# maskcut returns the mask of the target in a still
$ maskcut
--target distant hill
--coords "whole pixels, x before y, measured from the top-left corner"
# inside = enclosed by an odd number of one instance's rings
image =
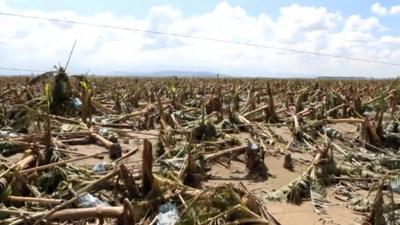
[[[118,71],[112,72],[106,75],[121,76],[144,76],[163,77],[175,76],[180,77],[216,77],[218,73],[209,72],[201,71],[179,71],[170,70],[166,71],[146,72],[138,72]],[[221,75],[220,73],[220,77],[229,77],[226,75]]]

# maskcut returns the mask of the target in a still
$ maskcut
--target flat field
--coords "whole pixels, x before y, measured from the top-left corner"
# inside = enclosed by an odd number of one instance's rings
[[[400,146],[399,80],[284,79],[176,78],[90,77],[66,74],[63,68],[35,77],[0,77],[0,224],[243,224],[295,225],[300,224],[360,224],[367,225],[400,224],[400,157],[398,150]]]

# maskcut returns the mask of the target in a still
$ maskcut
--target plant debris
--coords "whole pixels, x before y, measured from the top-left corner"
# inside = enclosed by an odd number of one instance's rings
[[[0,99],[2,106],[0,117],[0,224],[136,224],[282,224],[269,207],[284,200],[290,204],[300,205],[307,201],[311,202],[312,211],[325,221],[329,219],[331,208],[341,206],[355,215],[359,224],[365,225],[398,224],[400,220],[400,196],[399,192],[400,158],[398,152],[400,140],[400,120],[397,98],[400,86],[398,80],[362,81],[231,79],[131,78],[91,77],[80,75],[69,75],[62,66],[34,78],[15,77],[1,78]],[[281,173],[294,178],[280,187],[274,186]]]

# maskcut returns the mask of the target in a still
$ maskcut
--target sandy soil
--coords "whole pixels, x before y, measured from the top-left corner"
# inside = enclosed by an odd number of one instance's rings
[[[272,191],[285,185],[298,177],[308,166],[300,163],[295,163],[295,170],[293,172],[283,168],[283,157],[267,157],[265,161],[272,176],[267,181],[255,181],[248,177],[244,163],[233,161],[228,169],[219,164],[213,165],[211,173],[212,176],[205,186],[213,186],[226,183],[231,183],[236,184],[241,182],[253,193],[260,197],[264,195],[266,191]],[[345,225],[356,224],[356,221],[361,221],[361,216],[353,213],[350,209],[346,208],[346,203],[336,200],[333,196],[328,194],[328,199],[331,203],[325,215],[319,215],[315,213],[311,202],[305,201],[300,205],[295,205],[284,202],[271,202],[265,203],[268,209],[282,225],[315,224],[338,224]],[[299,153],[297,156],[301,156]]]

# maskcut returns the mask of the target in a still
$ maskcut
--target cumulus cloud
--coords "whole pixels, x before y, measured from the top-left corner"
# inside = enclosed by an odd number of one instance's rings
[[[395,15],[400,15],[400,5],[396,5],[398,6],[392,6],[390,10],[390,14]]]
[[[356,32],[369,32],[375,29],[384,29],[384,28],[380,23],[378,19],[374,17],[367,18],[365,19],[361,18],[361,16],[357,15],[352,15],[347,19],[345,23],[344,28],[345,31]]]
[[[284,7],[280,10],[281,14],[280,15],[275,23],[273,23],[274,29],[274,36],[276,41],[288,43],[295,43],[302,39],[306,39],[306,36],[311,36],[319,34],[331,32],[337,24],[341,19],[340,13],[335,13],[329,12],[326,8],[322,7],[318,8],[301,6],[296,4]]]
[[[388,8],[384,6],[382,6],[378,1],[371,6],[371,11],[376,14],[381,16],[388,15],[400,15],[400,5],[398,5],[392,6]]]
[[[257,48],[227,43],[191,39],[124,30],[106,29],[73,24],[31,20],[0,16],[0,66],[40,69],[51,68],[53,64],[64,63],[74,40],[78,41],[70,66],[72,71],[106,74],[115,71],[147,72],[165,70],[209,71],[234,75],[255,75],[259,76],[300,74],[305,75],[396,75],[398,68],[352,61],[275,50],[268,48]],[[344,16],[339,12],[335,12],[323,7],[302,6],[297,4],[282,7],[277,17],[273,18],[266,12],[256,15],[249,15],[245,9],[222,1],[210,12],[185,17],[180,10],[167,5],[153,7],[145,17],[121,16],[111,12],[102,12],[89,16],[84,16],[72,11],[56,11],[48,12],[33,10],[18,10],[7,5],[5,0],[0,0],[0,9],[8,12],[102,24],[109,24],[124,27],[131,27],[143,30],[150,30],[245,43],[256,43],[266,46],[295,49],[360,58],[367,58],[396,63],[400,61],[400,37],[387,34],[385,28],[376,17],[364,18],[358,15]]]
[[[380,4],[381,3],[377,2],[373,4],[371,8],[371,11],[376,14],[381,15],[386,15],[388,13],[388,9]]]

